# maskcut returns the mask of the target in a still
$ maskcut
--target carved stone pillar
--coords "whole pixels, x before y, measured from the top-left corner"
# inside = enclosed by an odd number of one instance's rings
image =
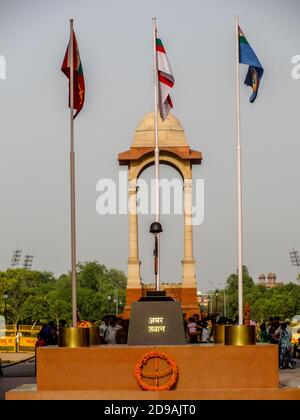
[[[185,179],[184,182],[184,258],[182,262],[183,266],[183,278],[182,287],[187,288],[196,288],[196,275],[195,260],[193,254],[193,236],[192,213],[192,179]]]
[[[141,282],[140,275],[140,264],[138,250],[138,226],[137,203],[137,189],[136,180],[129,180],[128,192],[129,200],[128,206],[129,218],[129,246],[128,269],[127,285],[126,298],[126,305],[124,309],[124,313],[125,317],[130,317],[130,310],[132,302],[135,302],[139,300],[142,294]]]
[[[129,197],[129,204],[128,208],[129,212],[129,247],[128,270],[128,275],[127,288],[141,288],[140,275],[140,264],[138,252],[138,226],[137,203],[137,191],[136,180],[130,180],[128,189]]]

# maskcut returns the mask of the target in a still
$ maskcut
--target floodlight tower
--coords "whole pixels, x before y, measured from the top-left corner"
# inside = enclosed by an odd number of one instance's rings
[[[32,255],[25,255],[24,258],[23,268],[26,270],[31,270],[33,262],[33,260],[34,256]]]
[[[298,273],[297,280],[300,281],[299,275],[300,273],[300,268],[299,270],[300,264],[300,257],[299,252],[294,249],[293,250],[289,252],[290,257],[292,265],[295,266],[297,266],[298,270]]]
[[[12,259],[11,262],[11,267],[14,268],[19,265],[21,257],[22,251],[21,249],[16,249],[13,253]]]

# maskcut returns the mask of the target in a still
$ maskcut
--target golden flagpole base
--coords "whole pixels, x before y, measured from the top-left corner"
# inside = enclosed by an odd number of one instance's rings
[[[225,340],[225,325],[214,325],[213,329],[213,333],[214,343],[217,344],[224,344]]]
[[[90,330],[90,334],[89,339],[90,345],[100,345],[100,327],[96,326],[92,326],[88,329]]]
[[[65,328],[60,330],[59,333],[59,347],[67,347],[72,348],[85,347],[89,347],[90,345],[90,333],[89,328],[79,328],[71,327],[69,328]]]
[[[256,328],[255,326],[243,325],[226,325],[225,328],[225,345],[241,346],[246,345],[255,345],[256,343]]]

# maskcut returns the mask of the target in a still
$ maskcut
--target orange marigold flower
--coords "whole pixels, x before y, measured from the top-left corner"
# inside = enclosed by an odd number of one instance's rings
[[[139,359],[135,367],[134,374],[137,381],[141,388],[146,391],[167,391],[171,389],[176,385],[178,377],[178,368],[176,362],[169,356],[166,353],[157,351],[150,351]],[[160,374],[165,377],[168,373],[172,375],[166,384],[159,386],[155,386],[147,384],[143,379],[143,374],[142,372],[143,366],[147,364],[148,360],[154,358],[158,358],[166,361],[170,367],[165,371]],[[153,374],[147,373],[147,376],[154,377],[152,378],[158,377],[156,373]]]

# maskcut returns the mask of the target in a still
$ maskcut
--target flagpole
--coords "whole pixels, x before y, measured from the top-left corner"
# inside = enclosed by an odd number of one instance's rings
[[[156,222],[160,222],[160,205],[159,182],[159,154],[158,131],[158,82],[157,63],[156,40],[157,33],[156,26],[156,18],[152,18],[153,36],[153,62],[154,84],[154,120],[155,142],[155,152],[154,150],[155,158],[155,188],[156,218]],[[155,281],[156,291],[160,291],[160,236],[161,235],[157,234],[157,273],[155,276]]]
[[[238,311],[239,325],[243,325],[243,250],[242,246],[243,242],[242,229],[242,171],[241,154],[242,150],[241,145],[240,122],[240,83],[239,60],[239,17],[237,14],[235,17],[236,43],[236,85],[237,123],[237,203],[238,225]]]
[[[72,324],[75,328],[77,324],[77,289],[76,266],[76,224],[75,201],[75,162],[74,139],[74,56],[73,33],[73,19],[70,19],[70,47],[69,52],[70,74],[70,197],[71,219],[71,262],[72,284]]]

